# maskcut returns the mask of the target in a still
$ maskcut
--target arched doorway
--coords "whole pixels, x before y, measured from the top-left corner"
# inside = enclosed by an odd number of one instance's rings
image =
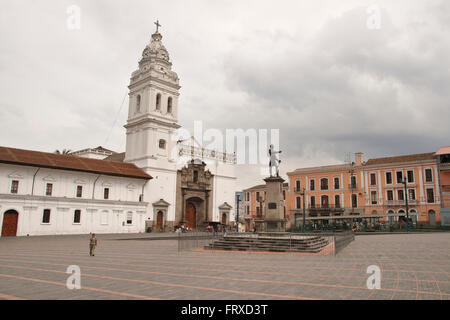
[[[2,230],[1,236],[16,236],[17,231],[18,219],[18,212],[14,210],[9,210],[4,213],[3,219]]]
[[[157,216],[157,220],[156,229],[159,231],[163,231],[163,217],[164,215],[162,211],[158,211]]]
[[[195,205],[191,202],[187,202],[186,205],[186,212],[185,216],[186,220],[186,226],[191,229],[196,229],[196,209]]]
[[[226,225],[227,223],[227,215],[228,214],[224,213],[222,215],[222,221],[221,221],[223,225]]]
[[[436,220],[435,211],[433,210],[429,210],[428,214],[429,218],[429,223],[431,226],[435,226],[436,224]]]

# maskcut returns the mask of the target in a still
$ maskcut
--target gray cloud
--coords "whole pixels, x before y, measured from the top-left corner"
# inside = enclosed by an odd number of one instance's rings
[[[118,117],[115,127],[111,129],[128,85],[129,78],[154,28],[153,21],[159,19],[162,25],[163,41],[169,51],[175,70],[181,77],[180,124],[191,129],[194,120],[204,120],[205,127],[223,129],[229,128],[280,128],[283,165],[282,172],[305,166],[335,163],[344,160],[346,152],[363,151],[370,157],[432,151],[448,143],[450,111],[449,105],[450,65],[449,58],[450,4],[446,1],[377,0],[382,11],[381,30],[366,29],[367,7],[373,2],[360,0],[306,2],[286,1],[281,6],[269,1],[132,1],[44,1],[4,0],[0,14],[0,104],[0,145],[48,151],[64,148],[77,149],[104,144],[111,131],[106,147],[122,152],[125,147],[125,131],[122,126],[127,120],[127,99]],[[82,10],[81,31],[68,31],[66,27],[66,7],[76,3]],[[239,166],[239,188],[260,183],[259,167]]]

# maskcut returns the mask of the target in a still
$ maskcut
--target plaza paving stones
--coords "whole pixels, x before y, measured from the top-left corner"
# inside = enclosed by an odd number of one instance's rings
[[[159,234],[160,240],[149,240],[157,235],[98,235],[99,244],[94,258],[88,255],[88,235],[0,238],[0,299],[190,299],[248,300],[259,299],[368,299],[372,300],[387,299],[450,299],[450,233],[430,233],[426,234],[360,235],[336,256],[232,252],[211,252],[200,250],[178,252],[177,241],[173,239],[173,234]],[[81,290],[69,290],[66,286],[67,275],[66,270],[69,265],[78,265],[81,270]],[[367,290],[366,281],[369,276],[366,272],[369,265],[378,265],[381,270],[381,290]]]

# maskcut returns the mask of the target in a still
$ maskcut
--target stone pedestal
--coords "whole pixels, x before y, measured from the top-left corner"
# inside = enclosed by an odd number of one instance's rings
[[[264,201],[264,220],[258,223],[257,230],[265,232],[286,232],[286,222],[284,210],[284,202],[282,189],[284,180],[280,177],[269,177],[263,180],[266,182],[266,195]]]

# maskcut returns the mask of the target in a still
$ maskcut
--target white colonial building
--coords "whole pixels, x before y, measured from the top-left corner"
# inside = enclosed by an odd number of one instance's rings
[[[129,110],[126,128],[126,152],[117,154],[101,147],[85,149],[65,155],[0,147],[0,224],[2,228],[2,236],[15,235],[36,235],[100,233],[145,232],[150,225],[155,230],[171,231],[175,225],[184,223],[193,228],[201,228],[211,224],[233,224],[235,217],[234,211],[235,173],[235,155],[205,149],[196,143],[184,144],[177,140],[178,116],[179,78],[172,68],[168,53],[161,41],[163,36],[157,30],[152,36],[151,43],[145,47],[137,70],[132,73],[129,89]]]

